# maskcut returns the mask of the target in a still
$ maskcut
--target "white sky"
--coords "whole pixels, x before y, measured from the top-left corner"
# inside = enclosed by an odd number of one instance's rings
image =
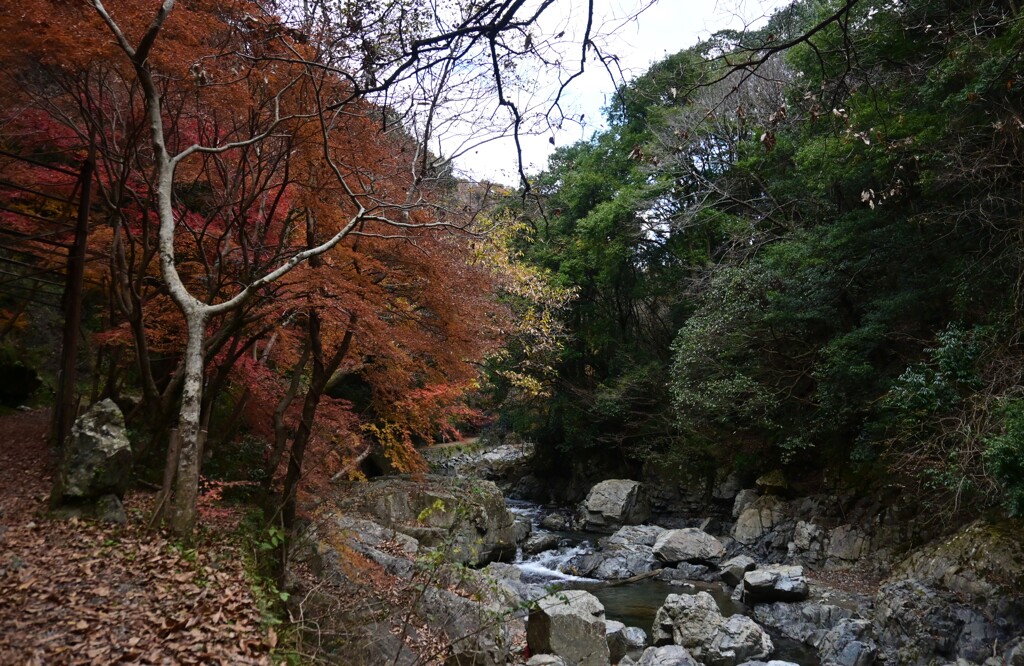
[[[618,55],[626,81],[643,73],[652,64],[693,44],[719,30],[728,28],[737,29],[761,23],[777,8],[789,4],[783,0],[660,0],[633,21],[620,26],[605,47],[607,52]],[[538,136],[522,136],[524,166],[528,175],[536,174],[546,166],[548,156],[558,146],[569,145],[606,126],[601,111],[616,87],[599,62],[589,57],[585,76],[574,80],[561,106],[566,115],[584,115],[585,124],[569,123]],[[509,137],[476,148],[456,160],[457,170],[472,178],[516,185],[519,181],[513,140]],[[613,18],[634,14],[641,0],[597,0],[598,12]]]

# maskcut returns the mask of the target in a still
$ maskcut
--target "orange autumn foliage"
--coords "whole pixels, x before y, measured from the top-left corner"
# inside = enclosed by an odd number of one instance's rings
[[[467,240],[459,230],[469,219],[445,204],[449,186],[440,175],[418,167],[422,147],[378,106],[348,98],[348,84],[327,70],[304,67],[293,55],[316,57],[308,36],[294,34],[257,1],[181,3],[169,17],[149,59],[159,85],[167,148],[174,154],[194,145],[239,145],[219,152],[195,152],[178,167],[174,185],[176,267],[190,293],[208,305],[227,301],[288,258],[331,237],[360,217],[350,235],[333,249],[262,288],[236,310],[213,317],[206,323],[204,424],[210,428],[216,402],[244,401],[239,410],[247,428],[270,441],[283,431],[274,418],[295,374],[311,376],[313,336],[330,375],[356,378],[368,387],[369,401],[360,405],[309,393],[295,396],[282,412],[283,429],[291,438],[311,413],[309,451],[321,480],[336,473],[370,444],[383,446],[400,470],[421,469],[415,444],[455,434],[452,419],[469,415],[458,405],[477,374],[473,362],[495,344],[502,315],[489,299],[493,276],[472,263]],[[97,281],[109,288],[108,330],[96,336],[99,345],[132,351],[116,360],[122,382],[138,373],[148,425],[158,430],[171,423],[181,380],[180,353],[186,327],[161,278],[156,248],[155,187],[146,104],[131,66],[94,10],[84,3],[55,0],[28,0],[0,9],[0,115],[7,123],[2,142],[21,151],[59,151],[66,161],[82,158],[91,142],[95,146],[100,204],[93,214],[95,252],[110,257]],[[131,44],[139,43],[156,9],[148,3],[115,0],[105,4]]]

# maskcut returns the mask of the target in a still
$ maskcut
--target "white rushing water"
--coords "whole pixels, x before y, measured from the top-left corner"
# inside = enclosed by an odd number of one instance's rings
[[[541,584],[557,581],[575,581],[586,582],[594,579],[572,575],[564,570],[572,558],[594,552],[594,545],[582,535],[570,533],[552,532],[540,526],[540,521],[552,510],[541,505],[519,500],[506,500],[509,511],[515,515],[530,519],[533,535],[541,535],[552,534],[558,536],[560,540],[557,548],[529,556],[524,557],[521,551],[517,554],[515,565],[523,572],[523,580],[530,583]]]
[[[544,583],[556,580],[561,581],[592,581],[593,579],[571,575],[562,571],[566,564],[575,556],[588,554],[594,551],[591,544],[585,541],[579,544],[561,546],[556,549],[542,552],[528,558],[520,558],[515,564],[523,573],[524,580],[533,583]]]

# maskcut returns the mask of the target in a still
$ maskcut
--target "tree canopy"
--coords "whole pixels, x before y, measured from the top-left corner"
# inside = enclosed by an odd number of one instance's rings
[[[1020,400],[1015,374],[1022,362],[1019,345],[1022,133],[1020,68],[1023,42],[1018,8],[1013,3],[869,2],[794,2],[757,31],[723,33],[658,63],[621,90],[607,112],[612,127],[590,140],[559,151],[537,181],[537,198],[524,212],[538,232],[526,255],[580,293],[563,320],[571,336],[558,366],[559,396],[544,410],[507,415],[529,425],[550,450],[609,450],[636,466],[656,464],[690,475],[763,469],[766,461],[806,471],[830,470],[848,481],[886,478],[913,488],[947,508],[1003,502],[1020,512],[1019,469],[1024,453],[1015,437]]]

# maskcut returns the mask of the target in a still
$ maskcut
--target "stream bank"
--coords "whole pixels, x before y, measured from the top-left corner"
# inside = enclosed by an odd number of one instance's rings
[[[719,498],[714,512],[677,512],[665,519],[658,488],[623,478],[597,483],[580,505],[550,506],[501,496],[523,488],[531,447],[520,445],[447,450],[431,463],[436,474],[418,478],[388,477],[337,487],[337,495],[322,503],[293,557],[294,568],[313,576],[294,576],[293,599],[302,595],[308,611],[330,582],[346,600],[361,599],[363,613],[327,603],[318,616],[347,617],[346,634],[332,650],[350,663],[424,663],[415,641],[434,642],[433,664],[696,664],[731,666],[771,659],[804,665],[939,664],[1024,664],[1024,606],[1021,602],[1024,563],[1018,523],[980,523],[912,550],[901,546],[897,537],[917,528],[900,524],[891,508],[885,510],[837,513],[828,496],[790,497],[773,489],[770,478],[756,487],[717,491],[733,498],[727,511]],[[360,566],[379,569],[403,585],[404,593],[373,604],[356,591]]]

